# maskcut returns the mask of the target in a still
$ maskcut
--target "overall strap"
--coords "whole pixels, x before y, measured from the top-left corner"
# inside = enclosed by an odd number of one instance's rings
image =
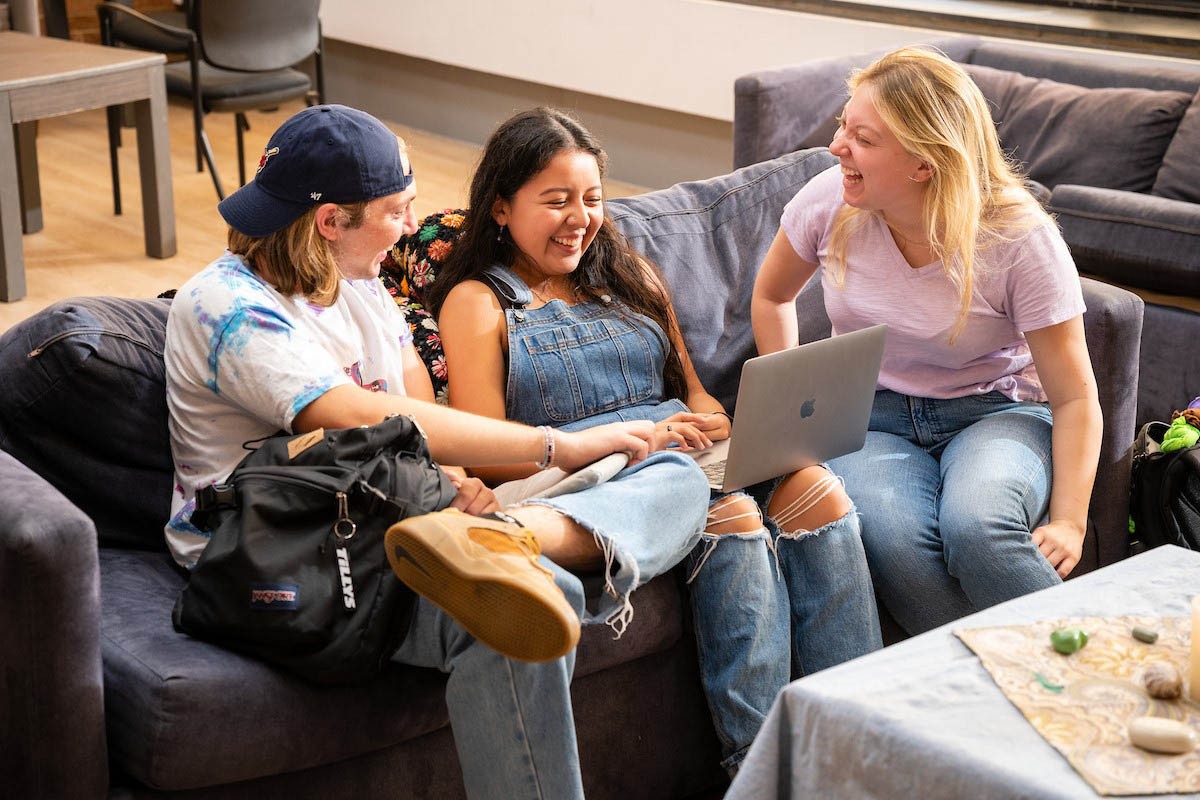
[[[494,264],[486,269],[479,277],[495,294],[503,310],[516,308],[523,309],[532,301],[533,297],[531,290],[517,274],[507,267],[499,264]]]

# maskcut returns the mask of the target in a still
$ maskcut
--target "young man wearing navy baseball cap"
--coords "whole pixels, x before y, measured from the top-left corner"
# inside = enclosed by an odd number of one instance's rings
[[[628,452],[636,462],[647,455],[653,431],[649,423],[623,423],[576,433],[542,430],[454,411],[434,403],[429,376],[414,350],[408,324],[378,279],[380,263],[397,238],[417,229],[412,204],[417,190],[403,142],[374,117],[343,105],[309,107],[284,123],[269,140],[254,180],[221,202],[218,209],[229,225],[228,250],[180,288],[171,307],[166,340],[167,395],[176,486],[166,536],[172,555],[185,568],[196,563],[208,540],[190,521],[196,487],[223,481],[244,455],[243,444],[285,430],[295,433],[376,423],[392,413],[412,415],[427,434],[431,453],[438,462],[479,466],[523,460],[573,469],[613,452]],[[399,575],[420,595],[413,622],[394,660],[448,672],[447,701],[467,791],[472,797],[583,797],[568,688],[584,599],[579,581],[562,569],[552,571],[538,561],[538,548],[551,560],[578,563],[596,552],[593,538],[572,520],[545,506],[524,506],[507,511],[527,527],[474,516],[499,509],[489,488],[455,468],[445,468],[459,491],[451,509],[401,522],[387,540],[444,562],[433,582],[388,556]],[[505,607],[518,600],[537,611],[524,630],[514,634]],[[496,603],[485,607],[465,599],[484,583],[502,590]]]

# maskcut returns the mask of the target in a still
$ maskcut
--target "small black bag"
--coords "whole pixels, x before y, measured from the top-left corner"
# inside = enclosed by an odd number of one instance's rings
[[[1160,450],[1163,436],[1169,426],[1162,422],[1150,422],[1142,427],[1134,444],[1130,514],[1130,549],[1133,554],[1165,544],[1171,544],[1200,551],[1200,445],[1165,453]]]
[[[456,491],[441,470],[431,461],[423,433],[410,417],[394,416],[377,425],[272,437],[243,459],[224,484],[198,490],[192,523],[213,533],[173,610],[174,627],[191,635],[275,663],[318,683],[347,683],[365,680],[377,673],[399,645],[407,630],[414,595],[391,571],[384,548],[384,533],[395,521],[448,507]]]

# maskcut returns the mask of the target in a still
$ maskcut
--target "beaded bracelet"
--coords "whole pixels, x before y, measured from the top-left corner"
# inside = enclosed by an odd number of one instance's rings
[[[535,464],[539,470],[545,470],[553,464],[555,452],[555,446],[554,429],[546,425],[542,425],[537,428],[542,431],[544,439],[544,458]]]

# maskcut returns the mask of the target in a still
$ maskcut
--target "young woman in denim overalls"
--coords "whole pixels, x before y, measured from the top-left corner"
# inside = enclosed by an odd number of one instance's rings
[[[661,278],[628,246],[604,211],[601,175],[607,158],[594,138],[578,122],[555,110],[537,109],[511,117],[491,136],[472,183],[469,215],[434,288],[432,300],[447,357],[451,405],[478,413],[561,429],[577,429],[620,419],[654,421],[659,452],[606,484],[584,491],[596,498],[586,522],[606,556],[607,614],[627,624],[632,615],[627,592],[686,557],[704,686],[730,773],[737,769],[778,691],[799,671],[812,672],[878,648],[882,643],[855,510],[836,477],[818,465],[738,493],[712,496],[699,542],[671,529],[684,513],[670,474],[655,474],[659,463],[678,471],[699,469],[680,451],[701,448],[729,436],[731,423],[722,406],[701,386],[684,346]],[[478,471],[489,483],[522,478],[536,471],[532,463]],[[672,510],[639,531],[628,509],[659,503]],[[560,499],[530,501],[561,509]]]

